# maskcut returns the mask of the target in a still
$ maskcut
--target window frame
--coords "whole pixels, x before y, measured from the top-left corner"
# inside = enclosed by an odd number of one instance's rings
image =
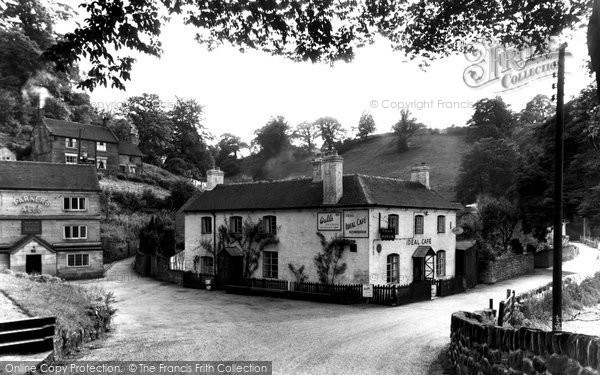
[[[102,170],[107,170],[108,168],[107,169],[108,158],[106,157],[96,157],[96,161],[95,159],[96,164],[96,168]],[[104,162],[104,167],[102,168],[100,168],[100,164],[99,163],[100,161]]]
[[[399,283],[400,277],[399,269],[400,267],[400,258],[398,253],[392,253],[387,255],[386,260],[386,282],[390,284],[394,284]]]
[[[73,165],[78,164],[78,156],[77,154],[69,153],[65,153],[65,164]],[[69,157],[74,158],[75,161],[74,162],[70,162],[69,163],[68,158],[71,158]]]
[[[414,234],[416,235],[420,235],[424,234],[424,215],[420,214],[418,214],[414,216]],[[418,221],[420,218],[420,223],[418,223]]]
[[[389,214],[388,217],[388,229],[390,229],[394,228],[394,234],[397,235],[399,234],[399,215],[397,214]],[[395,226],[392,225],[392,224],[395,219]]]
[[[107,144],[106,142],[98,141],[96,143],[96,151],[100,151],[105,152],[107,151]]]
[[[205,216],[201,217],[201,234],[212,234],[212,217],[208,216]]]
[[[446,216],[444,215],[438,215],[437,218],[437,233],[440,234],[446,233]],[[442,224],[440,227],[440,220],[442,221],[441,224]]]
[[[229,224],[230,228],[229,229],[232,234],[242,234],[243,230],[243,221],[241,216],[240,216],[234,215],[236,216],[230,216],[229,220]],[[238,223],[239,224],[239,228],[237,228]]]
[[[88,236],[87,225],[67,225],[63,226],[63,239],[66,240],[84,240],[88,238]],[[73,228],[77,228],[77,237],[73,236],[74,233]],[[85,232],[85,236],[81,236],[82,230],[83,227],[83,232]],[[67,229],[69,229],[69,236],[67,236]]]
[[[87,199],[86,197],[74,196],[66,196],[68,197],[63,197],[63,212],[80,212],[87,211]],[[77,202],[77,207],[79,208],[73,208],[73,202]],[[81,204],[83,201],[83,208],[81,208]],[[67,206],[66,202],[69,202],[68,207]]]
[[[65,148],[77,148],[77,138],[66,137],[65,140]]]
[[[266,215],[262,217],[262,222],[261,226],[264,233],[275,235],[277,234],[277,223],[276,216],[274,215]]]
[[[263,251],[263,278],[278,279],[278,251]]]
[[[447,252],[444,250],[439,250],[436,254],[436,274],[438,277],[442,276],[446,277],[446,266],[447,260],[446,256]]]
[[[89,254],[87,253],[69,253],[71,254],[67,254],[67,267],[72,268],[90,267]],[[81,256],[80,264],[77,264],[77,256]],[[71,263],[71,259],[73,260],[72,265]]]

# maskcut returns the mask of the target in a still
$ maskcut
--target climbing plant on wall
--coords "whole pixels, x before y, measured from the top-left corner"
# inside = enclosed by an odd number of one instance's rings
[[[340,263],[342,257],[346,247],[350,245],[351,241],[342,237],[336,236],[329,240],[327,240],[323,234],[319,232],[317,232],[322,248],[321,252],[314,257],[314,262],[316,266],[320,283],[333,284],[336,278],[346,272],[347,264],[344,262]]]

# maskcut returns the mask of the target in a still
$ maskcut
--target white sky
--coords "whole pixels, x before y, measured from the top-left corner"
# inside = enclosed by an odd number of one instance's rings
[[[223,47],[211,52],[193,40],[194,29],[174,18],[164,29],[161,36],[164,52],[160,59],[137,54],[131,81],[126,82],[127,91],[99,87],[91,94],[92,102],[99,107],[113,108],[127,97],[147,93],[157,93],[167,104],[173,102],[175,96],[196,98],[205,108],[204,125],[216,136],[226,132],[237,134],[247,141],[251,139],[253,130],[263,126],[271,116],[283,115],[293,127],[304,120],[312,121],[322,116],[336,117],[346,129],[356,126],[363,110],[370,110],[375,120],[378,132],[387,132],[399,116],[399,108],[390,108],[394,102],[412,106],[412,115],[429,127],[440,128],[452,125],[463,126],[472,114],[471,105],[479,99],[499,95],[517,112],[536,94],[553,95],[551,77],[532,82],[521,88],[507,92],[498,92],[501,88],[498,83],[486,88],[471,89],[463,82],[463,72],[471,64],[462,54],[434,62],[423,72],[415,62],[406,62],[401,52],[393,52],[384,39],[358,51],[353,63],[337,63],[332,67],[327,64],[295,63],[285,59],[254,51],[242,54],[232,47]],[[585,33],[583,29],[575,39],[569,42],[569,50],[574,56],[567,59],[566,100],[576,94],[591,81],[584,64],[587,56]]]

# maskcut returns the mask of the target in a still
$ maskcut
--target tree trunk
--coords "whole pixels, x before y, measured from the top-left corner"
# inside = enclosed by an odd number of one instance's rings
[[[600,0],[594,0],[592,14],[589,21],[587,33],[587,39],[588,51],[591,61],[591,69],[595,74],[597,86],[596,90],[599,102],[600,102]]]

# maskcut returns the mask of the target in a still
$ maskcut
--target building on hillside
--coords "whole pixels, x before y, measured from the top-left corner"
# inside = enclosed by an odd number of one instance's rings
[[[142,154],[136,144],[124,142],[120,142],[112,131],[106,126],[95,125],[45,118],[41,110],[32,133],[32,158],[37,161],[66,164],[88,164],[95,165],[98,171],[104,173],[115,173],[120,172],[142,174],[141,162]]]
[[[0,161],[16,161],[16,154],[12,151],[6,147],[2,145],[0,145]]]
[[[103,252],[100,240],[100,188],[95,168],[89,165],[73,165],[37,162],[0,161],[0,269],[9,268],[15,271],[54,275],[65,278],[83,278],[100,277],[103,273]]]
[[[328,239],[341,236],[351,241],[340,261],[347,264],[346,271],[335,279],[337,283],[408,284],[416,280],[450,278],[455,275],[455,236],[451,231],[456,225],[456,212],[461,208],[430,189],[428,166],[414,166],[410,182],[393,178],[359,175],[343,175],[343,158],[332,151],[313,161],[313,177],[303,179],[231,184],[217,184],[213,189],[194,196],[185,208],[185,267],[189,269],[198,268],[200,272],[210,272],[216,264],[212,254],[206,250],[208,243],[214,248],[226,248],[227,256],[219,259],[219,269],[228,271],[225,276],[220,273],[216,276],[226,283],[241,276],[243,266],[239,260],[244,252],[227,244],[215,246],[220,226],[228,227],[229,232],[240,233],[244,222],[261,223],[262,230],[274,233],[279,240],[277,244],[267,246],[261,254],[253,277],[292,280],[297,280],[289,266],[304,267],[308,281],[319,281],[319,276],[313,259],[323,250],[318,232]]]

